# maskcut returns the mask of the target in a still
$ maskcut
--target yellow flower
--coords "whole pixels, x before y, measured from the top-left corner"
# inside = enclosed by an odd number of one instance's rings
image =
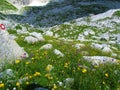
[[[84,73],[88,72],[87,71],[87,69],[83,68],[82,71]]]
[[[20,83],[18,82],[17,81],[16,86],[20,86]]]
[[[52,90],[56,90],[57,89],[57,85],[55,84],[54,83]]]
[[[103,80],[102,84],[106,84]]]
[[[50,72],[53,68],[53,66],[52,65],[48,65],[46,68],[46,71]]]
[[[40,72],[35,72],[34,76],[40,76],[41,75]]]
[[[50,80],[54,78],[50,75],[52,74],[46,74],[45,77],[46,77]]]
[[[75,70],[72,71],[75,72]]]
[[[4,83],[1,83],[0,86],[0,88],[3,88],[4,87]]]
[[[30,82],[26,82],[26,85],[30,84],[28,83]]]
[[[120,60],[116,60],[117,63],[120,63]]]
[[[28,62],[24,63],[27,65],[30,63]]]
[[[30,80],[32,77],[33,76],[29,76]]]
[[[67,68],[68,68],[68,63],[65,63],[64,67]]]
[[[16,60],[15,62],[16,64],[20,63],[20,60]]]
[[[105,73],[105,76],[108,77],[109,76],[108,73]]]
[[[94,65],[94,68],[98,68],[99,66],[98,65]]]
[[[30,58],[33,60],[34,60],[34,57]]]
[[[80,70],[80,67],[76,68],[79,70]]]

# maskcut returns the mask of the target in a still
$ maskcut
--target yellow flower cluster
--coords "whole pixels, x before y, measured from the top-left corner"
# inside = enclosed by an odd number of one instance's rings
[[[50,72],[53,68],[53,66],[51,65],[47,65],[46,70],[46,71]]]
[[[33,76],[29,76],[30,80],[32,77]]]
[[[20,84],[19,81],[18,83],[17,81],[16,86],[18,86],[19,88]]]
[[[25,64],[28,65],[30,62],[27,61]]]
[[[17,64],[20,63],[20,60],[15,60],[16,65]]]
[[[56,90],[57,89],[57,85],[55,84],[54,83],[52,90]]]
[[[108,77],[109,77],[108,73],[105,73],[105,76]]]
[[[50,80],[54,78],[50,75],[52,74],[50,74],[49,73],[44,76],[46,77]]]
[[[87,69],[83,68],[82,71],[82,73],[86,73],[87,71]]]
[[[70,64],[66,63],[64,65],[65,68],[68,68],[68,65]]]
[[[26,82],[26,85],[30,84],[28,83],[30,82]]]
[[[1,83],[0,86],[0,88],[3,88],[4,87],[4,83]]]
[[[120,63],[120,60],[116,60],[117,63]]]
[[[105,85],[106,84],[104,81],[101,83]]]
[[[36,58],[32,57],[31,59],[34,60]]]
[[[41,76],[41,73],[39,72],[35,72],[34,76]]]

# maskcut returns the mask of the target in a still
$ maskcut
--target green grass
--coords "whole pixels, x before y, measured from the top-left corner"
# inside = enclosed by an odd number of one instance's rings
[[[120,17],[120,10],[117,11],[112,15]]]
[[[5,0],[0,0],[0,11],[15,10],[17,10],[17,8]]]
[[[0,12],[0,19],[4,20],[6,17],[6,15]]]

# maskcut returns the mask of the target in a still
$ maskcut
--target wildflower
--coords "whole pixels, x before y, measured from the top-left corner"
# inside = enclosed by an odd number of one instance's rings
[[[46,74],[45,77],[46,77],[50,80],[54,78],[50,75],[52,74]]]
[[[35,72],[34,76],[40,76],[41,75],[40,72]]]
[[[18,82],[17,81],[16,86],[20,86],[20,83]]]
[[[76,68],[79,70],[80,70],[80,67]]]
[[[4,83],[1,83],[0,86],[0,88],[3,88],[4,87]]]
[[[30,63],[28,62],[24,63],[27,65]]]
[[[20,63],[20,60],[16,60],[15,62],[16,64]]]
[[[101,83],[105,85],[106,84],[104,81]]]
[[[105,76],[108,77],[109,76],[108,73],[105,73]]]
[[[23,59],[27,57],[27,54],[25,52],[21,57],[22,59],[23,57]]]
[[[32,77],[33,76],[29,76],[30,80]]]
[[[27,76],[28,76],[28,73],[24,74]]]
[[[83,68],[82,71],[84,73],[88,72],[87,71],[87,69]]]
[[[36,58],[32,57],[31,59],[34,60]]]
[[[50,72],[53,68],[53,66],[52,65],[48,65],[46,68],[46,71]]]
[[[94,65],[94,68],[98,68],[99,66],[98,65]]]
[[[17,90],[15,86],[12,90]],[[8,90],[9,90],[9,89],[8,88]]]
[[[56,82],[60,85],[58,86],[63,86],[63,83],[59,81]]]
[[[116,60],[117,63],[120,63],[120,60]]]
[[[30,82],[26,82],[26,85],[30,84],[28,83]]]
[[[75,72],[75,70],[72,71]]]
[[[68,63],[65,63],[64,67],[67,68],[68,68]]]
[[[54,83],[52,90],[56,90],[57,89],[57,85],[55,84]]]

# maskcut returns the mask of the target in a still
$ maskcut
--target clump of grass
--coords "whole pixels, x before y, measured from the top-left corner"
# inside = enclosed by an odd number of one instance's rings
[[[119,10],[117,11],[112,15],[114,15],[120,17],[120,10]]]

